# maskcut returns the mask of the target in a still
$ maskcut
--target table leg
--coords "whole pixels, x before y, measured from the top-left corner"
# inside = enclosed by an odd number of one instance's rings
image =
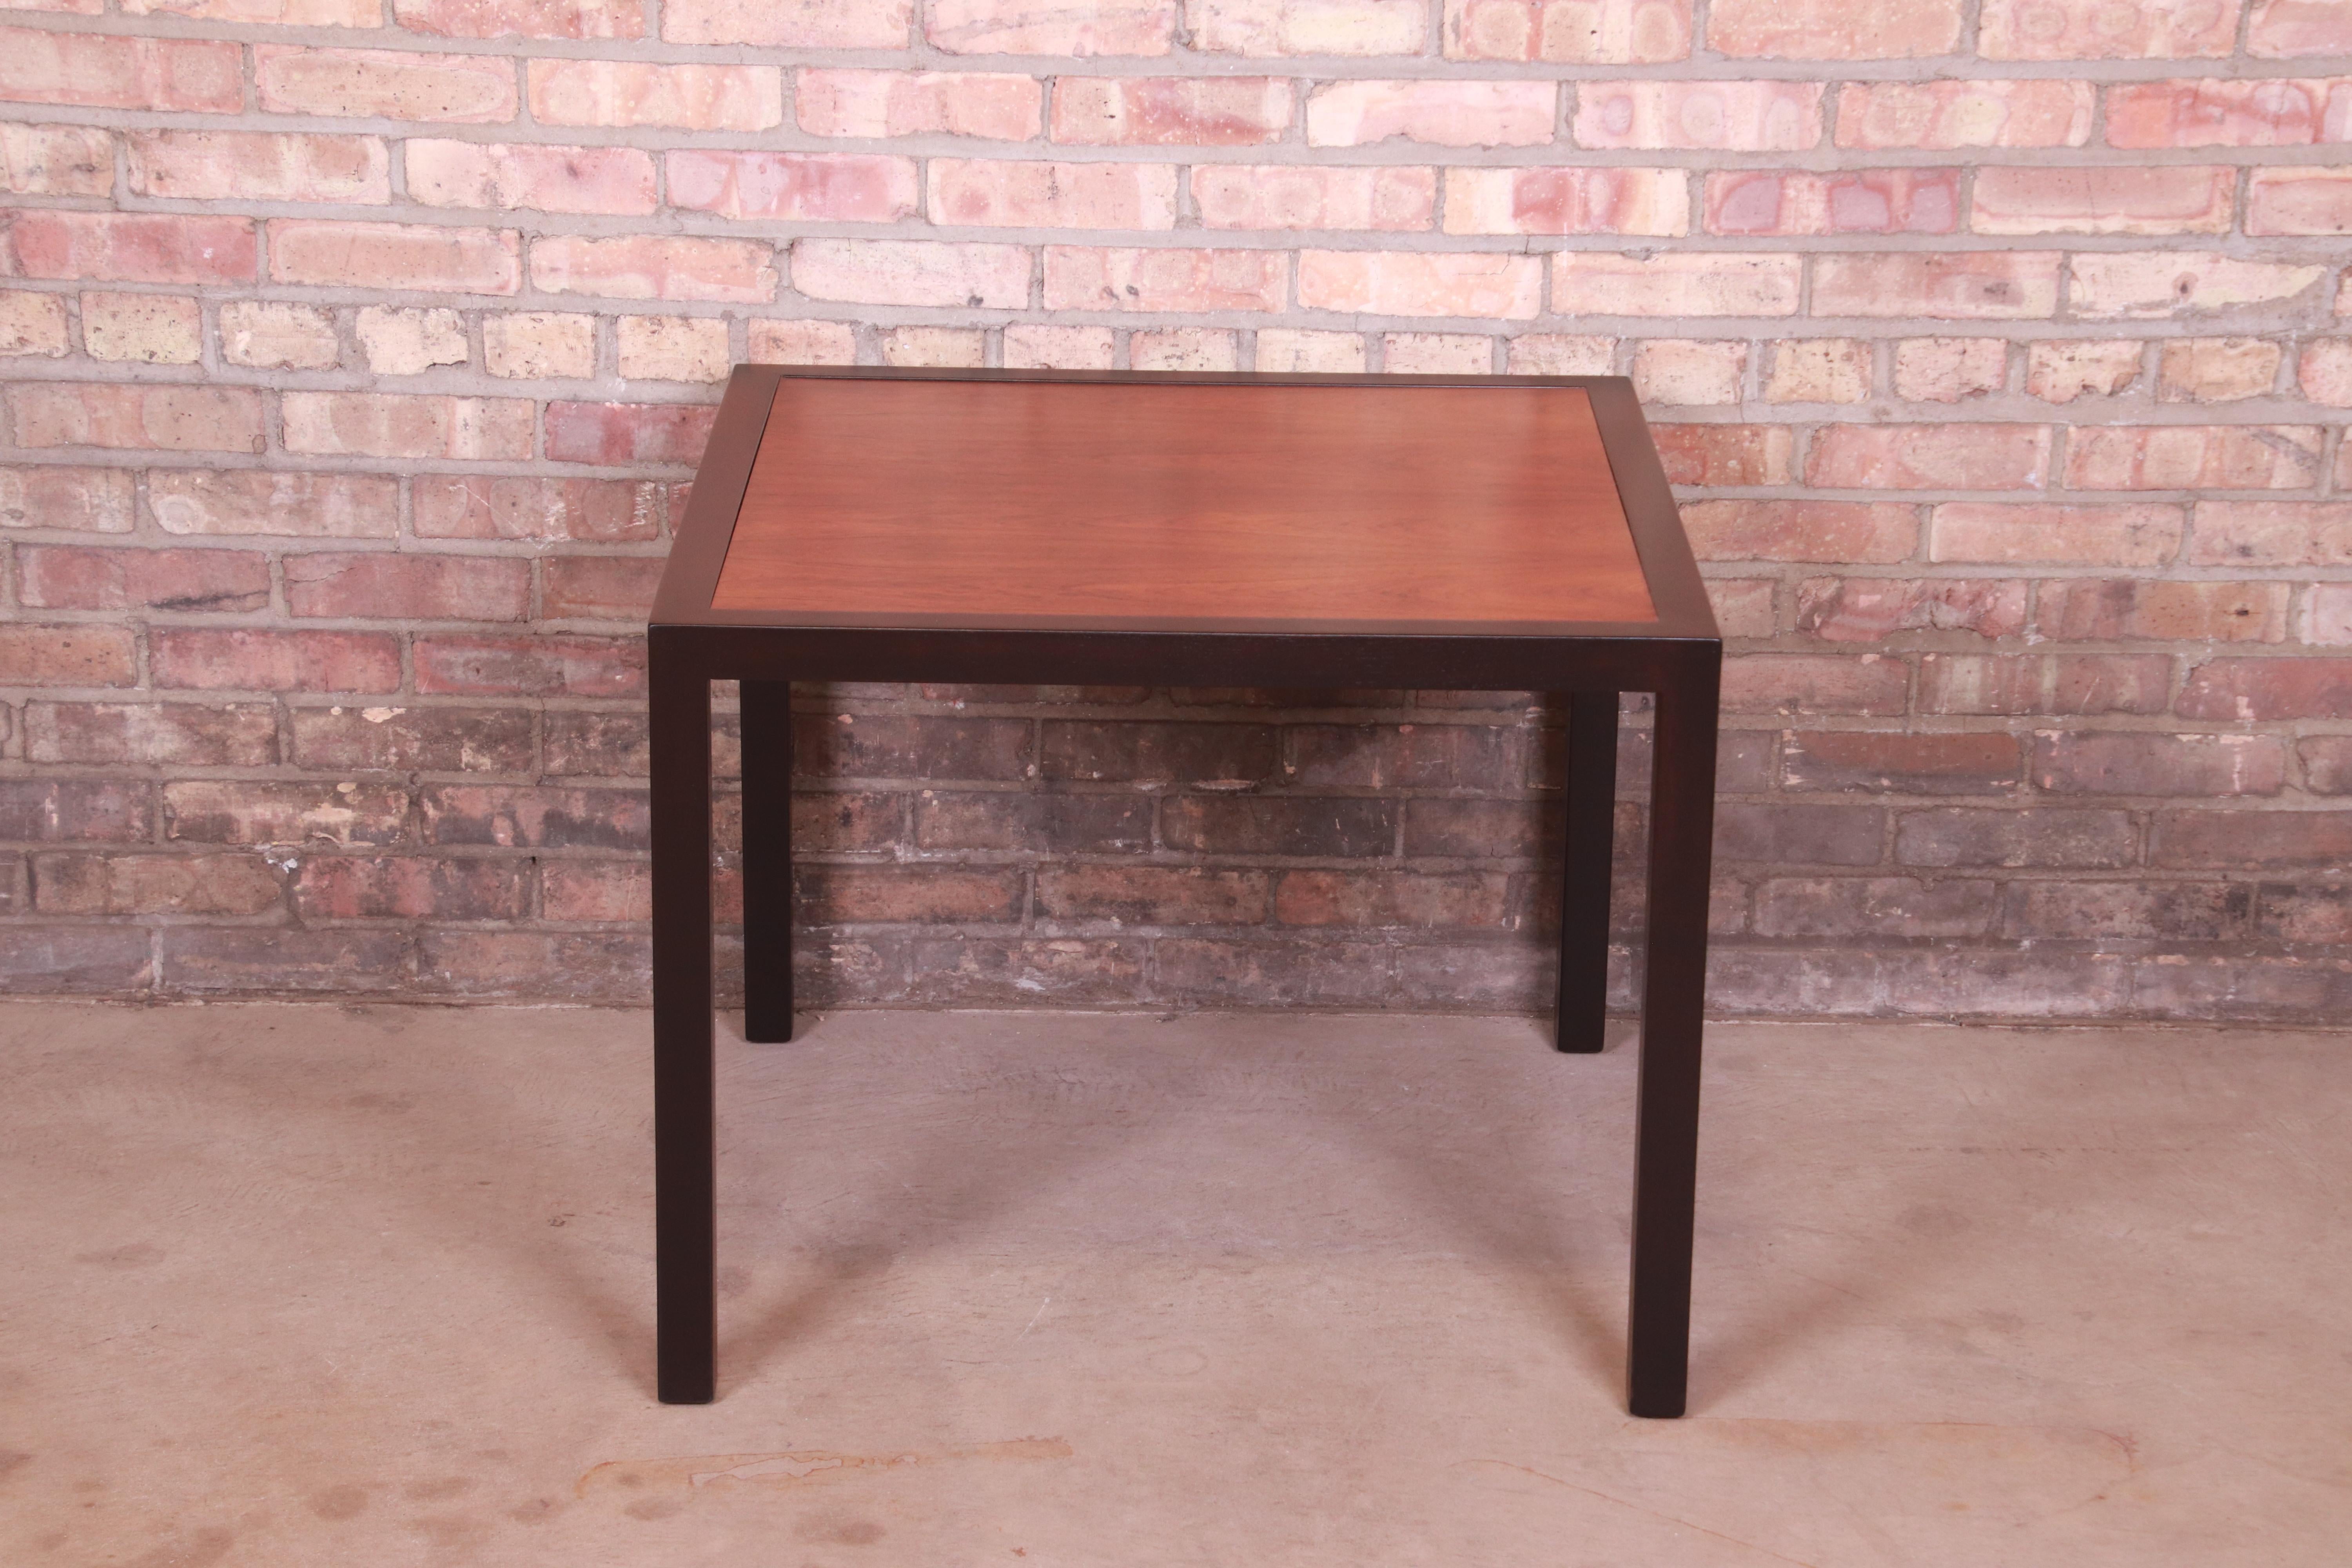
[[[710,749],[710,694],[707,671],[664,648],[657,630],[650,658],[649,700],[651,752],[658,1396],[665,1403],[705,1403],[713,1399],[715,1381],[715,1267]]]
[[[1570,695],[1565,789],[1566,794],[1556,1045],[1562,1052],[1596,1053],[1602,1049],[1606,1018],[1618,712],[1617,692],[1577,692]]]
[[[1635,1416],[1678,1417],[1685,1410],[1696,1169],[1716,759],[1719,666],[1710,659],[1676,673],[1658,692],[1651,809],[1646,960],[1638,1080],[1636,1166],[1629,1336],[1629,1408]]]
[[[755,1043],[783,1043],[793,1039],[794,1016],[791,825],[793,753],[791,689],[788,681],[743,681],[740,687],[742,765],[742,864],[744,912],[745,1038]]]

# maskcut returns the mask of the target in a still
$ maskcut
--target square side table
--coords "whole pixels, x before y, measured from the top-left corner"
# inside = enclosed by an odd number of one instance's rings
[[[1622,378],[1436,377],[741,367],[730,379],[649,620],[659,1398],[707,1403],[715,1392],[711,681],[740,681],[747,1037],[791,1039],[791,681],[1539,689],[1569,698],[1558,1043],[1562,1051],[1599,1051],[1603,1029],[1618,693],[1655,694],[1629,1342],[1629,1407],[1638,1416],[1679,1416],[1685,1399],[1698,1090],[1721,641],[1631,383]]]

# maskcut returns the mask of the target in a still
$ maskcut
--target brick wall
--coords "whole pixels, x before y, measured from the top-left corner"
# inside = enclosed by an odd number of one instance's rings
[[[2352,997],[2352,4],[2345,0],[31,0],[0,22],[0,347],[7,380],[0,516],[0,970],[24,991],[642,996],[646,971],[641,616],[730,362],[1632,374],[1649,405],[1730,638],[1715,1002],[1735,1012],[2341,1017]],[[807,688],[801,721],[812,985],[835,1000],[1539,1006],[1559,714],[1538,700],[1452,693]]]

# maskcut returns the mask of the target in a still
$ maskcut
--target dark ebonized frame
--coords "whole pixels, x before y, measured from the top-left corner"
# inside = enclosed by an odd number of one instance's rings
[[[1685,1407],[1699,1077],[1721,640],[1664,471],[1626,378],[1402,376],[739,366],[729,384],[649,619],[659,1398],[672,1404],[714,1398],[716,1348],[710,682],[740,681],[746,953],[746,1038],[765,1042],[793,1037],[790,683],[794,680],[1497,689],[1564,693],[1569,708],[1564,888],[1557,1032],[1561,1051],[1600,1051],[1604,1023],[1618,693],[1648,690],[1655,699],[1629,1336],[1629,1409],[1638,1416],[1677,1417]],[[1591,402],[1657,616],[1655,622],[1530,624],[1144,622],[793,615],[710,607],[777,387],[784,377],[1090,383],[1583,388]]]

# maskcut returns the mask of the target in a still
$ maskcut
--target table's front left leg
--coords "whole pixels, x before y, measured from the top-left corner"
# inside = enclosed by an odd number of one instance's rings
[[[715,1270],[710,712],[708,672],[666,645],[658,628],[653,636],[649,665],[652,839],[658,1397],[665,1403],[709,1403],[715,1392]]]
[[[790,682],[744,680],[740,685],[740,714],[742,763],[742,891],[744,910],[745,1038],[753,1043],[782,1043],[792,1040],[794,1022],[791,826],[793,749]]]
[[[1702,1033],[1706,976],[1720,656],[1693,659],[1660,685],[1655,721],[1649,853],[1647,940],[1638,1078],[1635,1197],[1629,1331],[1629,1408],[1635,1416],[1678,1417],[1685,1408]]]

